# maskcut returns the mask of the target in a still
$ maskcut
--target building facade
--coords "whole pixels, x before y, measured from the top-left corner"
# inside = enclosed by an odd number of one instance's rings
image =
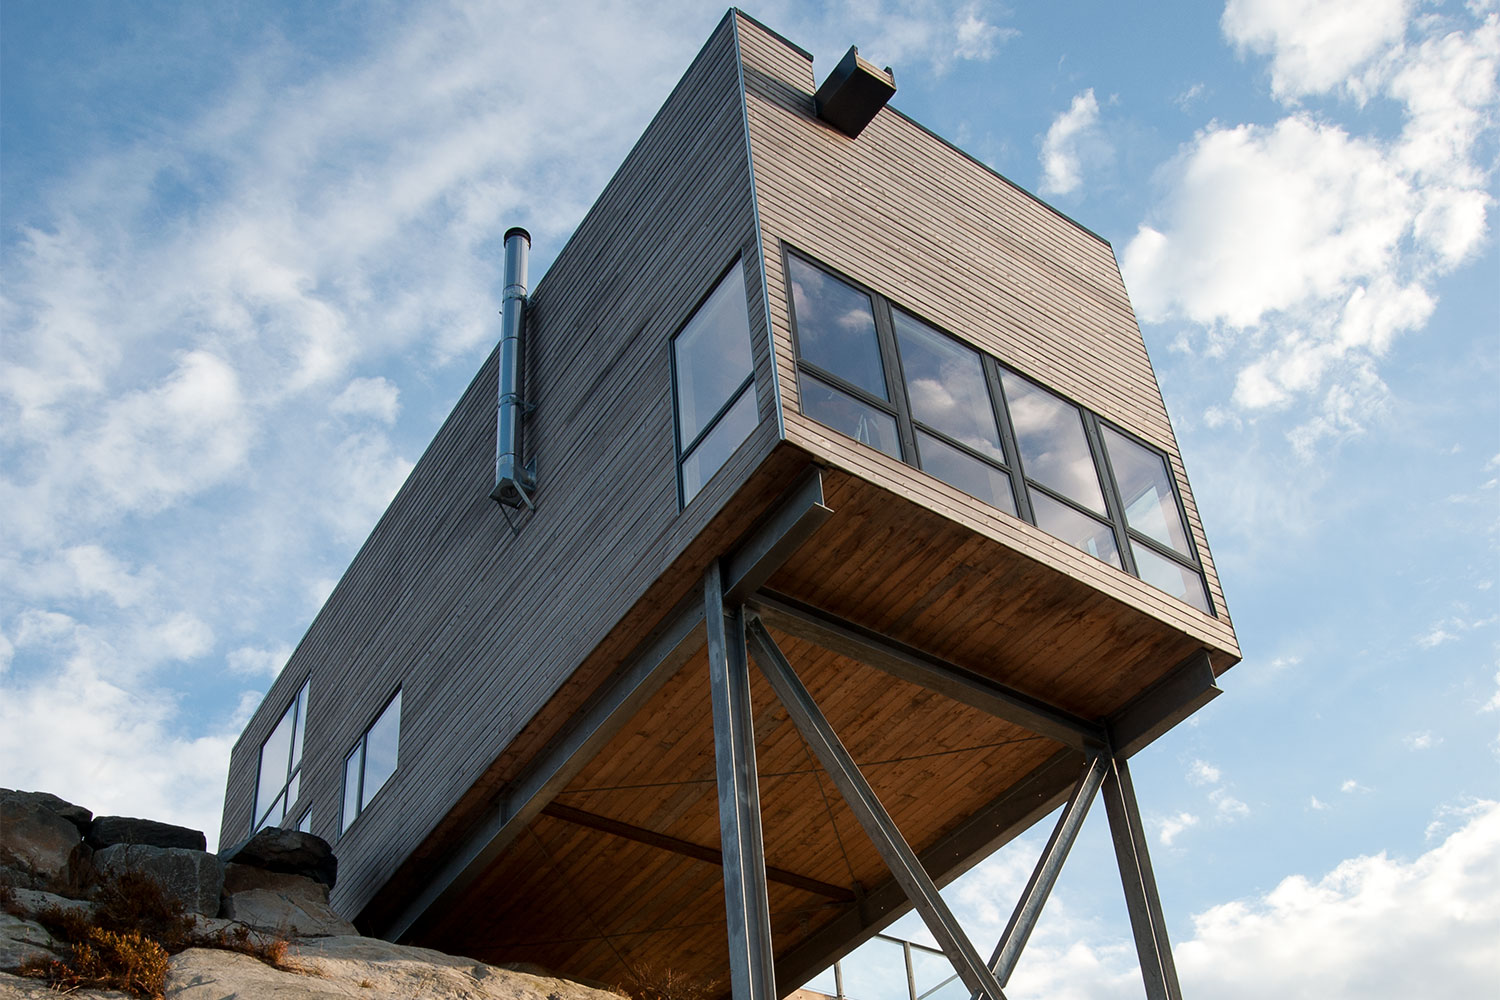
[[[784,993],[913,906],[943,925],[922,884],[949,880],[1065,801],[1076,821],[1102,786],[1119,848],[1139,875],[1137,943],[1160,932],[1144,845],[1128,832],[1134,804],[1124,760],[1215,694],[1214,678],[1240,658],[1235,635],[1164,405],[1110,245],[883,103],[889,76],[850,55],[820,92],[808,54],[737,10],[728,13],[545,275],[525,292],[519,361],[521,493],[495,502],[500,349],[487,360],[333,592],[233,752],[220,841],[233,844],[263,825],[299,826],[331,841],[341,862],[333,904],[365,930],[494,961],[533,961],[575,976],[625,985],[651,967],[723,981],[739,997]],[[1162,937],[1154,952],[1163,996],[1176,988]],[[997,984],[971,968],[965,983],[995,993]]]

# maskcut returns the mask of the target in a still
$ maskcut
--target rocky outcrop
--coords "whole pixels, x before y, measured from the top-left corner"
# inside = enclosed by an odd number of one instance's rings
[[[51,890],[78,886],[84,878],[92,851],[81,841],[79,818],[86,825],[89,812],[50,794],[0,789],[0,884],[23,888]]]
[[[281,932],[297,937],[357,935],[357,930],[329,906],[329,890],[326,885],[303,876],[269,871],[237,863],[226,864],[221,916],[253,928]]]
[[[328,842],[311,834],[271,827],[261,830],[246,841],[220,853],[221,860],[263,869],[267,871],[302,876],[321,883],[331,890],[336,885],[337,861]]]
[[[206,836],[200,831],[147,819],[115,816],[93,818],[86,833],[86,842],[96,851],[116,845],[139,845],[160,848],[174,848],[202,852],[206,850]]]
[[[122,843],[96,850],[93,859],[95,868],[102,875],[114,875],[126,871],[138,872],[151,877],[172,897],[180,901],[187,912],[213,917],[220,913],[223,882],[223,866],[216,857],[201,850]]]

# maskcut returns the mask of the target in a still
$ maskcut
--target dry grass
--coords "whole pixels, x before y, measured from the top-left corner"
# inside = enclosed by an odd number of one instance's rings
[[[706,979],[691,977],[671,969],[659,969],[649,966],[639,966],[632,970],[631,982],[618,985],[616,990],[636,1000],[713,1000],[725,991],[726,985],[723,979]]]
[[[32,961],[18,970],[21,975],[44,979],[61,991],[87,986],[124,990],[147,1000],[161,1000],[169,956],[192,947],[216,948],[249,955],[277,969],[305,974],[319,974],[289,959],[289,939],[285,933],[261,934],[239,926],[209,934],[198,933],[193,916],[153,878],[138,872],[125,872],[101,879],[94,893],[94,912],[51,906],[36,914],[36,918],[54,937],[68,944],[68,956],[62,960]]]

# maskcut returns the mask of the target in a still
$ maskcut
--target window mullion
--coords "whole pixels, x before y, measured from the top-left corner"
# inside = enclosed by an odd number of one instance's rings
[[[1086,436],[1103,493],[1107,512],[1114,529],[1122,563],[1126,571],[1136,577],[1140,576],[1131,547],[1131,537],[1126,524],[1123,501],[1119,493],[1113,470],[1099,433],[1098,418],[1091,410],[1080,408]]]
[[[1035,526],[1036,520],[1028,492],[1020,450],[1015,434],[1000,379],[998,362],[986,353],[980,352],[981,361],[1004,451],[1010,466],[1013,492],[1018,512],[1022,519]]]
[[[920,467],[919,457],[904,375],[901,369],[891,313],[891,304],[882,296],[872,293],[871,297],[877,336],[888,395],[895,410],[903,458],[907,464]]]

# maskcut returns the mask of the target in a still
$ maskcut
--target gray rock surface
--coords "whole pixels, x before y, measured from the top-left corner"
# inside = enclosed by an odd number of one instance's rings
[[[8,803],[12,801],[30,801],[42,806],[73,823],[78,829],[81,836],[87,829],[92,819],[92,812],[48,792],[31,792],[0,788],[0,815],[3,815]]]
[[[39,924],[0,910],[0,969],[12,970],[33,959],[49,959],[58,957],[53,951],[55,943],[52,936]]]
[[[247,956],[196,948],[173,957],[166,995],[169,1000],[221,1000],[230,995],[245,1000],[275,1000],[299,998],[310,1000],[357,997],[421,1000],[619,1000],[618,995],[567,981],[502,970],[473,960],[363,937],[333,937],[294,945],[288,960],[304,972],[279,971]]]
[[[0,996],[9,1000],[57,1000],[62,995],[41,980],[17,977],[0,971]],[[66,995],[79,1000],[137,1000],[132,995],[118,991],[104,990],[72,990]]]
[[[311,834],[271,827],[261,830],[243,843],[219,852],[223,861],[253,866],[270,871],[309,877],[331,888],[336,884],[337,861],[329,844],[321,838]]]
[[[223,881],[223,867],[217,857],[199,850],[159,847],[137,844],[118,844],[95,851],[93,864],[101,874],[116,875],[124,871],[136,871],[150,876],[157,880],[168,894],[180,900],[186,911],[212,917],[219,914]]]
[[[72,821],[55,811],[45,800],[57,798],[33,793],[10,793],[0,798],[0,869],[0,881],[19,887],[41,889],[59,888],[72,882],[87,862],[88,848],[80,841],[78,828]]]
[[[96,850],[121,844],[141,845],[162,848],[177,848],[200,851],[206,851],[206,837],[201,831],[147,819],[116,816],[104,816],[93,819],[86,835],[86,842]]]
[[[32,916],[46,909],[53,908],[67,912],[77,912],[86,917],[92,916],[96,906],[89,901],[71,898],[44,891],[21,889],[14,889],[13,898],[17,908]]]
[[[306,895],[290,895],[264,889],[251,889],[224,896],[220,916],[258,930],[281,933],[292,937],[309,937],[354,935],[358,933],[352,924],[340,916],[326,903]]]

